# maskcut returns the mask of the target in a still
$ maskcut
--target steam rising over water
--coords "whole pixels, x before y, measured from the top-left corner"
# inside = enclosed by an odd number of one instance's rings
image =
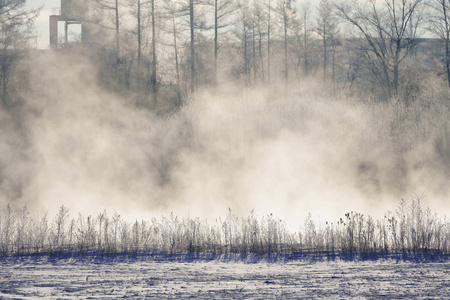
[[[449,107],[438,95],[427,95],[409,107],[399,103],[377,103],[371,100],[336,96],[320,91],[324,88],[317,83],[305,82],[291,88],[286,96],[274,87],[253,89],[224,85],[217,90],[199,92],[177,112],[162,116],[136,106],[132,98],[105,90],[97,80],[98,70],[82,57],[68,61],[61,57],[39,56],[33,78],[36,87],[46,86],[45,91],[25,96],[25,105],[16,119],[1,111],[0,118],[5,142],[1,146],[0,170],[1,176],[1,204],[26,205],[37,209],[54,211],[62,204],[70,208],[72,213],[94,214],[104,210],[113,211],[132,219],[164,214],[173,211],[177,214],[212,218],[225,215],[230,207],[237,215],[246,215],[253,209],[260,215],[272,213],[297,228],[309,212],[323,220],[337,219],[350,210],[376,215],[394,209],[401,197],[407,198],[426,192],[428,204],[442,212],[448,211],[448,177],[450,166]]]

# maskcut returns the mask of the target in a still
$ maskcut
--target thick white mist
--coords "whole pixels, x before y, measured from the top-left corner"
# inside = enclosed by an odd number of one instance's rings
[[[54,212],[61,205],[67,206],[73,215],[79,212],[88,215],[103,211],[116,212],[129,219],[138,219],[173,212],[178,215],[212,218],[227,216],[229,207],[235,214],[245,216],[253,209],[259,215],[272,214],[287,222],[290,228],[299,229],[308,213],[323,221],[339,219],[346,212],[357,211],[377,216],[394,209],[400,199],[427,192],[426,203],[442,212],[447,212],[449,208],[444,202],[448,195],[447,179],[450,169],[450,142],[447,134],[450,121],[448,107],[435,98],[407,107],[399,103],[377,103],[363,99],[338,97],[319,91],[324,87],[309,81],[292,87],[286,95],[275,88],[247,89],[226,84],[216,90],[199,92],[177,112],[167,116],[156,116],[151,111],[137,108],[132,98],[108,91],[99,84],[97,70],[93,64],[82,56],[74,58],[61,53],[53,55],[46,53],[36,58],[33,76],[36,92],[27,98],[23,116],[29,145],[22,145],[28,154],[25,164],[10,146],[3,147],[5,169],[13,179],[27,175],[20,192],[13,199],[4,193],[2,203],[11,203]]]

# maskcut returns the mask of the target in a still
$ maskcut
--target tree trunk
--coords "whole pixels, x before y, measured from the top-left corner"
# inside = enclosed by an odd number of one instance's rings
[[[309,62],[308,61],[308,53],[307,28],[307,21],[306,23],[307,15],[307,11],[305,8],[304,13],[304,35],[304,69],[305,75],[308,75]]]
[[[392,92],[392,96],[394,97],[398,97],[399,95],[399,67],[400,45],[401,41],[399,39],[396,43],[396,51],[394,56],[393,65],[393,73]]]
[[[155,31],[156,33],[155,24],[155,9],[154,4],[155,0],[151,0],[151,7],[152,29],[152,69],[151,80],[151,84],[153,99],[153,104],[155,105],[157,104],[158,92],[157,71],[157,67],[156,46],[156,42]]]
[[[218,0],[214,0],[215,19],[214,32],[214,85],[217,85],[218,69]]]
[[[445,57],[446,65],[447,79],[449,87],[450,87],[450,25],[448,21],[448,17],[447,4],[445,0],[442,0],[443,17],[445,24]]]
[[[383,62],[383,66],[384,80],[383,80],[388,93],[388,98],[392,98],[393,96],[393,85],[390,79],[390,72],[388,67],[386,64],[386,62]]]
[[[327,60],[327,35],[326,28],[324,25],[323,32],[323,47],[324,51],[323,62],[323,82],[326,82],[326,78]]]
[[[116,47],[116,61],[115,72],[115,76],[119,83],[123,82],[122,81],[121,70],[121,66],[120,45],[120,34],[119,13],[119,7],[118,0],[115,0],[115,5],[114,9],[115,13],[115,19]]]
[[[271,30],[271,0],[269,0],[268,11],[268,27],[267,34],[268,38],[267,42],[268,60],[268,72],[267,70],[268,78],[268,83],[270,86],[271,80],[271,40],[270,36]]]
[[[447,79],[449,87],[450,87],[450,32],[448,31],[447,30],[447,35],[445,43],[445,49],[446,53],[445,55],[446,59],[446,63]]]
[[[253,18],[252,23],[252,57],[253,63],[252,61],[253,71],[253,85],[256,85],[256,77],[257,72],[256,63],[256,40],[255,23]],[[255,17],[255,14],[252,16]]]
[[[288,80],[288,56],[287,41],[288,21],[286,11],[284,11],[284,60],[285,68],[284,72],[285,82],[285,87],[287,90]],[[283,9],[286,10],[286,8]]]
[[[247,26],[246,21],[244,16],[243,24],[244,32],[244,37],[243,41],[244,45],[244,70],[246,85],[250,84],[249,83],[249,67],[248,56],[247,37]]]
[[[137,28],[138,46],[138,69],[140,68],[141,62],[141,52],[142,48],[141,41],[141,0],[138,0],[137,7],[138,7],[137,16],[138,28]]]
[[[8,108],[9,106],[8,96],[7,89],[7,75],[3,67],[2,70],[2,79],[1,77],[2,83],[2,101],[5,108]]]
[[[118,0],[115,0],[115,18],[116,22],[115,26],[116,34],[116,45],[117,57],[117,61],[119,64],[120,52],[120,42],[119,17],[119,7]]]
[[[335,42],[336,41],[332,40],[333,45],[332,46],[332,78],[333,90],[335,94],[336,92],[336,62],[335,58],[336,54],[336,45],[334,44]]]
[[[137,37],[138,45],[137,66],[137,85],[140,90],[144,85],[143,82],[143,79],[141,67],[142,50],[141,29],[141,0],[138,0],[137,7]]]
[[[260,64],[261,68],[262,82],[265,82],[265,76],[263,59],[262,42],[262,37],[263,35],[261,31],[260,15],[258,18],[258,46],[259,58],[261,62]]]
[[[181,102],[180,85],[179,65],[178,58],[177,39],[177,32],[176,27],[175,16],[173,13],[172,17],[173,33],[174,47],[175,61],[176,73],[177,87],[177,91],[178,101]]]
[[[191,39],[190,44],[191,52],[190,63],[191,61],[190,68],[191,70],[190,87],[192,94],[195,90],[195,75],[196,77],[195,70],[195,58],[194,27],[194,0],[190,0],[189,15],[190,13],[190,35]]]
[[[8,70],[7,72],[8,66],[8,62],[6,44],[6,36],[7,38],[6,30],[3,30],[3,32],[5,43],[3,48],[2,49],[2,56],[0,61],[1,65],[1,74],[2,94],[2,100],[4,107],[5,108],[9,108],[9,102],[7,90]]]

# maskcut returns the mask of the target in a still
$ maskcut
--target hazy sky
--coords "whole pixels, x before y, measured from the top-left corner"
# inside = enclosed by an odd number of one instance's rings
[[[48,48],[49,42],[49,15],[51,14],[52,8],[60,7],[60,0],[29,0],[28,5],[33,8],[43,7],[42,8],[41,14],[40,14],[36,23],[38,35],[39,37],[36,45],[40,48]]]

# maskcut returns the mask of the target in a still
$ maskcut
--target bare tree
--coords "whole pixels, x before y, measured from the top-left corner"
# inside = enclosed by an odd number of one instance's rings
[[[174,56],[176,83],[176,92],[178,97],[178,101],[181,102],[181,90],[180,73],[180,69],[178,44],[178,36],[179,32],[177,19],[184,13],[182,6],[178,3],[172,0],[164,0],[164,7],[163,7],[165,18],[170,21],[170,25],[171,29],[173,44]]]
[[[258,2],[254,2],[254,27],[256,27],[258,39],[258,49],[257,53],[258,53],[259,68],[256,68],[255,64],[255,73],[259,71],[262,82],[265,82],[265,68],[264,63],[263,46],[264,36],[266,35],[266,31],[264,29],[265,23],[264,6]]]
[[[236,35],[241,44],[240,45],[240,50],[243,61],[243,67],[240,73],[244,75],[246,85],[250,84],[251,54],[249,45],[251,37],[250,35],[252,19],[252,11],[248,2],[243,1],[243,2],[239,4],[239,8],[238,23],[240,28],[235,31]]]
[[[267,23],[267,56],[268,64],[267,62],[268,68],[267,72],[268,76],[268,83],[270,86],[271,80],[271,30],[272,16],[271,11],[272,13],[272,1],[270,0],[268,0],[267,7],[268,12]]]
[[[214,84],[217,84],[218,68],[218,61],[219,39],[219,35],[228,27],[233,24],[233,15],[238,8],[237,1],[233,0],[213,0],[214,4]]]
[[[336,91],[336,57],[338,47],[342,44],[341,43],[339,37],[339,30],[338,27],[336,31],[331,31],[330,37],[331,47],[332,63],[331,61],[332,67],[332,76],[333,90]]]
[[[152,71],[150,80],[152,93],[153,97],[153,104],[156,105],[158,96],[158,91],[157,70],[156,45],[156,40],[155,33],[156,35],[155,8],[155,0],[151,0],[151,17],[152,39]]]
[[[288,50],[288,46],[290,30],[293,22],[296,17],[297,11],[295,7],[295,2],[292,0],[279,0],[276,11],[279,15],[281,19],[282,32],[284,57],[284,76],[286,89],[288,83],[289,77],[289,73]]]
[[[189,0],[189,13],[190,35],[190,76],[191,80],[190,85],[190,89],[192,93],[195,91],[195,79],[196,75],[195,64],[195,29],[194,31],[195,25],[195,17],[194,4],[194,0]]]
[[[100,8],[108,11],[112,11],[114,16],[114,22],[113,20],[114,25],[115,35],[115,44],[117,55],[117,63],[121,62],[120,61],[120,31],[119,4],[119,0],[95,0],[98,5]]]
[[[369,0],[366,4],[362,4],[356,0],[349,2],[340,2],[337,6],[337,12],[340,17],[358,31],[357,38],[361,37],[366,41],[360,45],[359,49],[374,75],[383,87],[389,98],[395,98],[399,96],[400,65],[412,50],[415,44],[418,34],[417,30],[422,20],[418,12],[423,1],[421,0],[384,0],[382,4],[378,4],[375,0]]]
[[[337,34],[338,29],[336,17],[334,13],[334,8],[332,0],[321,0],[318,7],[316,21],[317,25],[316,30],[317,34],[321,37],[322,41],[323,51],[323,80],[325,83],[327,76],[328,50],[329,44],[332,43],[334,38]]]
[[[113,69],[113,73],[114,79],[128,90],[130,87],[130,73],[135,54],[134,49],[131,52],[126,49],[129,44],[125,39],[125,47],[122,47],[121,42],[121,34],[125,32],[124,36],[126,36],[126,31],[122,30],[120,21],[121,19],[121,9],[122,3],[117,0],[94,0],[94,8],[97,12],[96,18],[92,18],[91,22],[104,29],[114,31],[114,51],[115,61],[111,66]]]
[[[255,86],[256,82],[257,72],[256,67],[257,63],[255,62],[257,61],[256,54],[256,41],[257,13],[257,7],[256,2],[253,2],[253,6],[251,20],[251,27],[252,47],[252,59],[253,79],[253,83]]]
[[[141,64],[142,50],[142,45],[141,22],[141,0],[137,0],[137,30],[138,48],[138,67],[139,69]]]
[[[194,93],[198,83],[199,76],[203,75],[201,61],[202,53],[205,47],[201,47],[201,43],[205,40],[201,33],[202,30],[212,30],[213,27],[208,27],[205,20],[205,7],[210,7],[209,2],[203,2],[199,0],[187,0],[173,1],[164,0],[164,4],[162,8],[162,18],[157,26],[165,27],[162,31],[171,34],[172,45],[175,50],[175,62],[178,81],[178,88],[182,85],[180,82],[184,76],[186,87],[186,92]],[[179,43],[181,48],[186,50],[185,55],[187,62],[182,65],[180,57],[184,52],[179,52],[178,47]],[[161,25],[169,19],[171,24],[168,26]],[[186,40],[184,42],[178,43],[178,38]],[[167,45],[167,41],[161,41],[161,43]]]
[[[304,51],[303,55],[304,55],[303,59],[304,65],[304,71],[305,75],[308,75],[310,67],[310,62],[308,54],[309,54],[309,41],[311,33],[311,29],[309,25],[310,19],[311,10],[311,6],[309,1],[307,1],[302,5],[301,9],[303,22],[303,47]]]
[[[447,77],[447,81],[450,88],[450,0],[432,0],[428,3],[432,10],[429,22],[429,30],[443,41],[444,46],[445,68]]]
[[[1,96],[4,107],[10,107],[13,103],[10,92],[11,88],[9,84],[12,73],[18,62],[21,56],[22,50],[28,47],[28,40],[33,36],[32,26],[39,13],[40,9],[33,10],[26,7],[26,0],[4,0],[0,2],[0,28],[1,32],[0,41],[0,66]]]
[[[145,30],[145,23],[148,18],[145,10],[145,6],[147,6],[149,2],[144,0],[127,0],[127,6],[130,11],[131,17],[135,18],[136,24],[136,30],[131,32],[136,35],[137,47],[137,64],[139,68],[143,57],[143,33]]]
[[[130,11],[132,17],[135,18],[136,24],[136,30],[132,30],[131,33],[136,38],[137,46],[136,78],[138,83],[138,87],[141,88],[144,86],[144,78],[142,70],[143,61],[146,61],[144,56],[145,36],[146,23],[148,22],[149,17],[145,8],[148,4],[148,1],[138,0],[128,0],[128,7]]]

